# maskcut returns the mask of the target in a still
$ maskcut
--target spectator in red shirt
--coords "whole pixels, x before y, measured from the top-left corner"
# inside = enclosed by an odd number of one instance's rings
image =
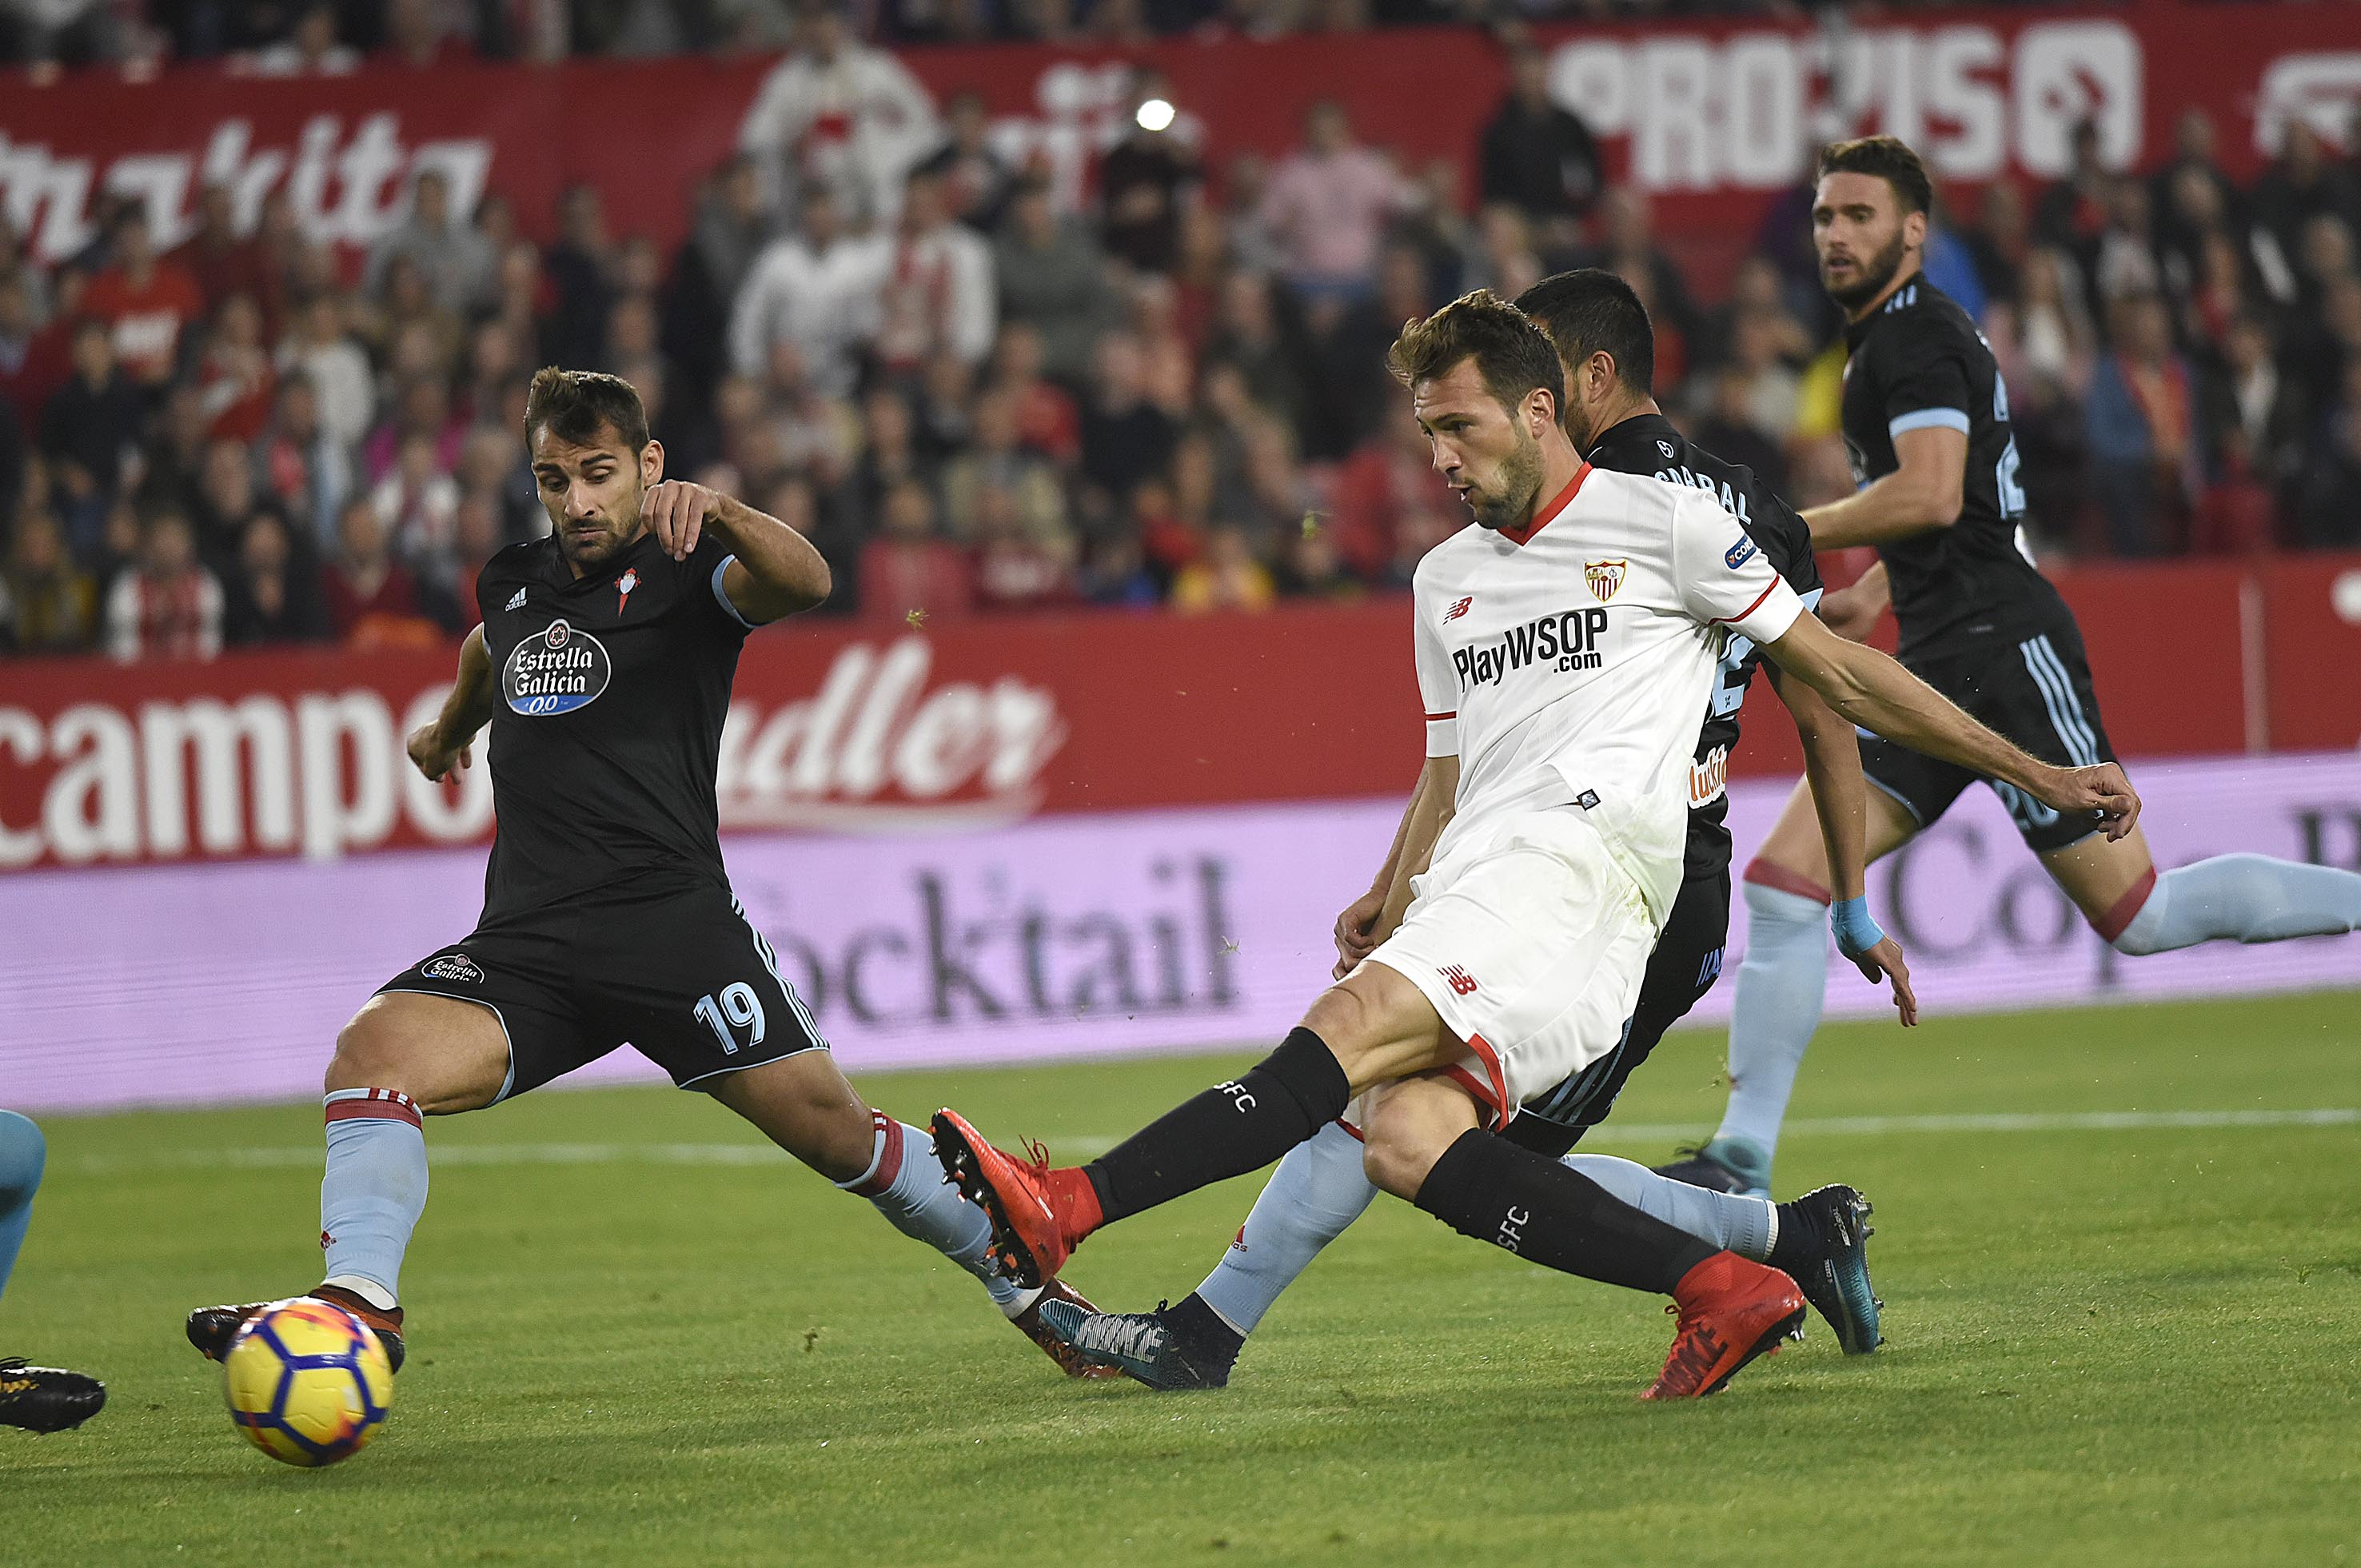
[[[240,291],[225,297],[216,313],[196,376],[206,413],[210,435],[250,443],[259,436],[269,422],[276,390],[276,372],[263,339],[263,317],[254,296]]]
[[[937,620],[963,617],[973,606],[973,591],[966,561],[956,548],[934,534],[934,500],[925,486],[912,477],[895,483],[884,499],[880,534],[862,550],[859,573],[860,611],[865,619],[905,621],[917,628]]]
[[[82,312],[108,323],[116,357],[132,382],[155,389],[169,381],[174,370],[183,331],[203,314],[204,300],[195,280],[178,264],[158,258],[144,213],[135,205],[118,218],[113,239],[114,265],[98,273],[90,282],[82,303]]]
[[[169,510],[151,519],[144,528],[137,561],[118,576],[108,597],[105,618],[108,650],[117,660],[211,658],[221,648],[225,598],[219,580],[196,560],[193,534],[185,518]]]
[[[1079,460],[1081,449],[1081,419],[1075,400],[1068,391],[1042,376],[1044,344],[1039,331],[1027,322],[1011,322],[1002,328],[995,364],[996,385],[1016,405],[1019,443],[1061,466],[1070,467]]]
[[[339,516],[339,552],[324,571],[324,589],[330,625],[338,639],[351,646],[422,645],[439,640],[439,632],[423,618],[417,580],[393,555],[375,506],[365,495],[348,499]]]
[[[216,183],[206,186],[200,200],[196,229],[191,237],[167,255],[167,263],[179,266],[198,286],[208,312],[216,312],[232,294],[246,294],[266,307],[266,323],[275,328],[280,290],[260,239],[242,236],[236,232],[233,194],[227,186]]]

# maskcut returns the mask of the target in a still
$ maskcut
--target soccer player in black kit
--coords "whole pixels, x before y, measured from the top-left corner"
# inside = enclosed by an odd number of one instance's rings
[[[668,480],[637,392],[616,377],[549,368],[533,380],[523,432],[552,534],[495,554],[478,577],[482,624],[464,643],[456,683],[438,718],[409,737],[409,756],[430,780],[471,764],[474,738],[487,724],[498,825],[477,929],[390,980],[343,1029],[325,1077],[326,1166],[321,1197],[325,1278],[311,1294],[349,1309],[379,1332],[398,1369],[404,1352],[399,1269],[428,1193],[423,1116],[478,1110],[534,1089],[629,1042],[686,1088],[708,1092],[836,1185],[871,1200],[892,1223],[975,1273],[1007,1316],[1076,1376],[1091,1374],[1038,1325],[1039,1301],[1067,1293],[1052,1280],[1038,1297],[1003,1281],[990,1264],[987,1218],[944,1182],[928,1135],[871,1109],[839,1071],[812,1018],[731,894],[718,843],[717,754],[741,642],[758,626],[819,604],[830,590],[829,567],[788,525],[701,486]],[[216,1359],[259,1302],[198,1309],[186,1324],[192,1343]]]
[[[1882,1337],[1863,1249],[1870,1205],[1850,1186],[1825,1187],[1785,1204],[1733,1201],[1686,1188],[1620,1157],[1568,1152],[1609,1112],[1628,1077],[1720,975],[1730,918],[1731,848],[1724,784],[1741,705],[1763,657],[1745,639],[1732,639],[1701,729],[1692,774],[1684,883],[1653,951],[1622,1046],[1524,1107],[1500,1135],[1521,1146],[1563,1159],[1614,1195],[1700,1238],[1774,1265],[1796,1278],[1849,1354],[1873,1351]],[[1707,490],[1732,514],[1808,607],[1822,590],[1806,522],[1748,467],[1726,462],[1687,440],[1653,400],[1653,333],[1644,307],[1628,283],[1607,270],[1584,269],[1543,280],[1515,302],[1554,339],[1566,376],[1565,431],[1589,464]],[[1353,1132],[1337,1122],[1287,1154],[1220,1264],[1191,1298],[1154,1314],[1045,1312],[1049,1323],[1149,1386],[1170,1389],[1224,1386],[1237,1352],[1279,1295],[1375,1197]],[[1890,975],[1903,1022],[1916,1023],[1916,1005],[1900,951],[1869,916],[1863,892],[1866,795],[1854,729],[1800,680],[1781,678],[1774,665],[1765,673],[1795,721],[1840,891],[1829,920],[1839,949],[1872,979]],[[1340,915],[1335,928],[1340,979],[1374,948],[1394,867],[1389,861],[1374,888]]]
[[[1975,718],[2042,760],[2082,767],[2113,759],[2080,635],[2069,608],[2025,553],[2019,531],[2026,511],[2005,385],[1973,321],[1920,271],[1933,189],[1921,159],[1897,138],[1880,137],[1831,145],[1821,154],[1812,222],[1824,286],[1850,318],[1841,422],[1859,490],[1805,514],[1817,548],[1875,545],[1880,560],[1857,586],[1827,596],[1819,612],[1837,630],[1863,637],[1890,600],[1900,630],[1899,661]],[[2115,839],[1994,783],[2026,843],[2102,938],[2125,955],[2155,954],[2225,938],[2250,943],[2361,929],[2361,875],[2240,853],[2158,872],[2141,830]],[[1827,962],[1821,932],[1830,883],[1806,784],[1744,874],[1750,939],[1736,989],[1730,1049],[1732,1090],[1722,1127],[1693,1157],[1662,1170],[1730,1191],[1763,1192],[1793,1081],[1821,1011]],[[1867,852],[1874,861],[1938,819],[1977,775],[1879,740],[1863,740],[1861,763],[1872,785]]]

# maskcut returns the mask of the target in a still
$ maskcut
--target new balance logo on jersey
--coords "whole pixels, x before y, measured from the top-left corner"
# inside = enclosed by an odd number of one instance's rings
[[[1464,996],[1475,993],[1479,988],[1479,982],[1467,973],[1463,966],[1455,965],[1439,969],[1438,972],[1445,979],[1455,994]]]
[[[1537,663],[1553,663],[1559,671],[1596,670],[1604,664],[1598,645],[1609,624],[1609,613],[1604,608],[1587,608],[1543,617],[1510,630],[1493,644],[1455,649],[1452,657],[1463,686],[1498,683],[1510,673]]]
[[[1472,595],[1458,599],[1448,609],[1444,618],[1446,623],[1455,620],[1467,613],[1472,605]]]
[[[503,607],[505,611],[515,611],[524,608],[526,600],[526,588],[519,587]]]

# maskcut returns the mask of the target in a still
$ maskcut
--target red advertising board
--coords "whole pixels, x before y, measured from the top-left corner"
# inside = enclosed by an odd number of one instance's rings
[[[2158,160],[2180,109],[2206,109],[2222,127],[2221,158],[2235,175],[2251,176],[2296,115],[2341,141],[2361,79],[2361,38],[2345,5],[2148,3],[2087,12],[1947,9],[1817,28],[1800,19],[1544,27],[1556,96],[1598,129],[1616,171],[1657,196],[1660,226],[1704,242],[1742,237],[1769,194],[1793,182],[1803,149],[1817,140],[1877,128],[1911,138],[1949,181],[2054,177],[2065,165],[2070,128],[2085,117],[2098,125],[2108,161],[2125,167]],[[412,170],[444,167],[463,203],[489,189],[510,194],[533,231],[547,233],[558,192],[577,180],[599,186],[616,228],[671,242],[684,232],[696,180],[733,147],[772,60],[581,61],[550,67],[374,65],[345,77],[263,81],[209,67],[172,67],[148,82],[80,72],[46,86],[15,79],[0,93],[0,205],[51,259],[85,243],[94,192],[107,185],[141,192],[167,237],[184,227],[203,183],[226,182],[249,218],[268,192],[282,186],[316,235],[364,245],[394,219]],[[1301,111],[1323,95],[1343,100],[1367,138],[1420,165],[1439,157],[1466,164],[1506,82],[1499,50],[1477,29],[1415,29],[1257,41],[1175,39],[1133,48],[971,47],[909,50],[904,60],[937,99],[966,88],[984,95],[1005,151],[1043,160],[1079,196],[1093,153],[1115,135],[1135,62],[1159,69],[1214,169],[1242,150],[1273,154],[1295,145]]]
[[[991,826],[1037,815],[1399,795],[1415,776],[1422,749],[1405,597],[1362,605],[1209,618],[1110,612],[890,630],[804,620],[748,641],[721,749],[719,785],[725,828],[894,831]],[[92,660],[0,663],[0,869],[298,853],[313,856],[481,840],[490,830],[489,779],[479,766],[458,787],[428,784],[405,762],[402,736],[432,717],[451,676],[452,654],[317,652],[233,654],[214,662],[120,665]],[[2279,749],[2351,748],[2361,736],[2361,558],[2334,557],[2268,565],[2183,564],[2076,569],[2059,579],[2084,630],[2112,740],[2134,758],[2236,753],[2268,739]],[[1759,695],[1732,770],[1740,775],[1793,774],[1800,762],[1792,729]]]

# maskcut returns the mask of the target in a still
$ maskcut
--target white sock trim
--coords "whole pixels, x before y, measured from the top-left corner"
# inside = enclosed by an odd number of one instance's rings
[[[1779,1235],[1779,1223],[1776,1201],[1769,1200],[1759,1200],[1764,1202],[1769,1212],[1765,1245],[1763,1257],[1755,1261],[1766,1262],[1775,1250]]]
[[[394,1294],[378,1282],[355,1275],[339,1275],[323,1280],[323,1287],[334,1287],[354,1293],[380,1311],[391,1311],[398,1308],[398,1300]]]
[[[1004,1315],[1012,1321],[1028,1311],[1044,1293],[1043,1288],[1037,1287],[1020,1289],[1012,1297],[997,1303]]]

